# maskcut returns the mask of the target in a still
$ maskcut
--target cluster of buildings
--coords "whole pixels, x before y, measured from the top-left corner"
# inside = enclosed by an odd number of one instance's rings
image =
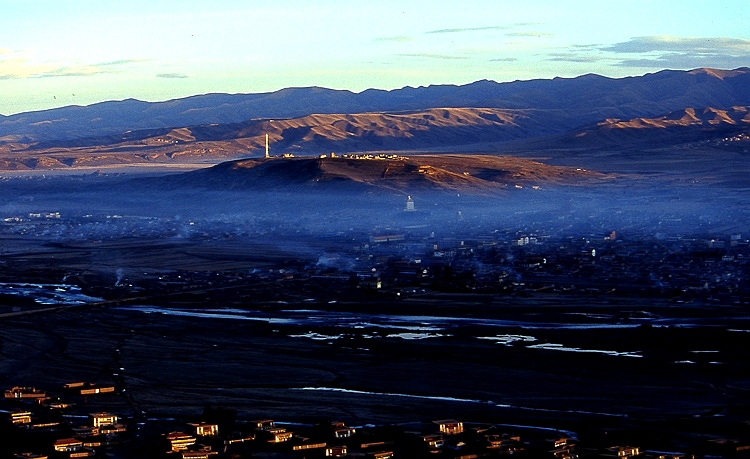
[[[406,232],[373,234],[368,241],[353,245],[348,253],[338,254],[351,260],[349,272],[360,281],[359,286],[372,285],[373,278],[377,278],[380,290],[403,294],[415,289],[432,289],[441,291],[474,292],[546,291],[564,294],[570,293],[605,294],[665,298],[680,301],[700,300],[744,304],[750,301],[750,245],[739,233],[723,237],[687,237],[656,239],[628,239],[619,237],[616,231],[607,231],[600,235],[553,237],[535,233],[509,233],[492,237],[466,239],[425,237],[416,238]]]
[[[680,301],[700,300],[745,303],[750,297],[750,244],[740,233],[699,236],[637,233],[604,228],[597,234],[586,232],[576,236],[574,228],[566,233],[540,229],[501,230],[478,226],[473,228],[460,220],[442,226],[409,223],[425,211],[409,197],[401,210],[404,218],[402,225],[369,230],[351,229],[330,234],[301,230],[292,221],[270,227],[267,221],[244,223],[230,219],[194,221],[169,218],[108,216],[104,218],[85,216],[78,218],[61,218],[58,212],[6,218],[0,232],[66,239],[113,239],[127,237],[175,238],[212,243],[248,241],[258,245],[267,238],[293,252],[297,246],[312,246],[325,254],[330,263],[316,263],[309,253],[285,261],[278,268],[249,273],[226,272],[222,274],[227,282],[250,281],[254,278],[323,282],[339,279],[356,280],[355,286],[403,295],[416,289],[493,292],[529,291],[602,293],[671,298]],[[155,280],[141,279],[141,283],[160,283],[169,288],[194,287],[222,282],[214,273],[182,273]],[[0,245],[0,253],[7,253],[10,247]]]
[[[446,236],[438,237],[422,228],[416,231],[412,230],[350,235],[336,235],[315,241],[323,253],[317,260],[300,257],[277,265],[248,271],[207,272],[162,272],[152,278],[144,275],[135,282],[121,284],[135,289],[171,292],[254,284],[260,282],[267,286],[269,281],[290,282],[286,289],[323,292],[321,299],[352,293],[352,286],[356,291],[369,290],[399,296],[428,291],[488,293],[507,293],[602,294],[633,297],[662,298],[679,302],[702,301],[730,304],[747,304],[750,299],[750,243],[740,235],[639,239],[629,239],[610,229],[597,235],[555,237],[538,232],[506,232],[463,238]]]
[[[7,391],[2,407],[5,419],[0,424],[6,456],[17,459],[68,458],[136,458],[214,459],[260,457],[284,459],[321,458],[412,459],[440,457],[455,459],[470,459],[511,455],[521,457],[558,459],[626,457],[658,459],[682,459],[696,456],[679,453],[668,454],[643,452],[640,448],[626,445],[601,446],[597,440],[587,447],[566,431],[567,436],[544,429],[518,427],[514,428],[449,419],[393,425],[352,426],[339,421],[310,424],[289,422],[280,424],[272,419],[240,420],[233,409],[205,409],[202,418],[196,422],[129,417],[125,418],[110,412],[94,412],[84,416],[72,414],[82,412],[70,403],[64,408],[56,408],[49,402],[54,399],[43,391],[29,387],[13,387]]]
[[[384,153],[379,154],[343,154],[340,156],[347,159],[364,160],[408,160],[408,157],[396,154]],[[333,158],[338,157],[332,152],[329,157]]]

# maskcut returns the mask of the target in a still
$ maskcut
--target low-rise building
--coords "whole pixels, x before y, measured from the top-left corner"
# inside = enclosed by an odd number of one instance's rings
[[[90,414],[91,425],[95,427],[108,426],[116,425],[118,423],[119,417],[116,415],[104,412],[100,413],[94,413]]]
[[[208,437],[218,436],[218,424],[211,424],[202,422],[200,423],[195,423],[189,424],[195,429],[195,433],[197,436]]]
[[[7,399],[39,399],[46,398],[47,396],[46,392],[42,390],[38,390],[33,387],[26,387],[17,386],[5,391],[4,396]]]
[[[197,440],[195,437],[183,432],[172,432],[166,435],[166,439],[169,443],[172,452],[178,452],[187,451],[190,446],[195,445]]]
[[[18,411],[10,413],[10,416],[12,424],[17,425],[27,425],[31,424],[31,412],[27,411]]]
[[[608,448],[608,451],[611,451],[612,453],[616,453],[617,457],[632,457],[637,456],[641,453],[638,447],[626,446],[615,446]]]
[[[53,446],[56,452],[75,452],[81,450],[83,447],[83,442],[75,438],[65,438],[56,440]]]
[[[283,428],[275,428],[273,429],[266,430],[266,432],[271,435],[267,442],[274,443],[280,443],[285,442],[291,439],[294,433],[289,431]]]
[[[465,430],[462,422],[452,419],[448,419],[446,420],[441,420],[433,421],[433,424],[435,424],[440,432],[447,435],[452,435],[461,433]]]
[[[340,446],[327,446],[325,450],[325,457],[343,457],[347,455],[347,446],[344,445]]]
[[[260,420],[252,421],[252,424],[254,424],[256,430],[267,430],[272,429],[276,426],[274,421],[269,419],[264,419],[266,420]]]

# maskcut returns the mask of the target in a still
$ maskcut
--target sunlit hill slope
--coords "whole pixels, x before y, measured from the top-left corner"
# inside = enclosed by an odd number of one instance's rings
[[[262,158],[226,162],[213,167],[188,173],[162,180],[162,186],[204,188],[218,190],[254,189],[259,190],[339,190],[362,191],[388,190],[406,193],[418,190],[451,191],[485,194],[495,194],[509,189],[538,188],[554,185],[584,185],[609,180],[607,175],[580,169],[552,166],[533,161],[509,157],[477,155],[428,155],[413,157],[393,155],[378,156],[306,158]]]

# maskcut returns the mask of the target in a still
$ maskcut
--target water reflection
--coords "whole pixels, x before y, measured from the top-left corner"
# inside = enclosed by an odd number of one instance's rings
[[[93,297],[83,294],[80,287],[74,285],[62,284],[26,283],[0,283],[0,294],[8,295],[31,299],[36,303],[42,305],[75,305],[101,301],[101,298]]]

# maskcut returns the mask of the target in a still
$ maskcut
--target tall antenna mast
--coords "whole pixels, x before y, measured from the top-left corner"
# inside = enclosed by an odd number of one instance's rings
[[[265,158],[269,158],[269,136],[266,132],[265,137]]]

